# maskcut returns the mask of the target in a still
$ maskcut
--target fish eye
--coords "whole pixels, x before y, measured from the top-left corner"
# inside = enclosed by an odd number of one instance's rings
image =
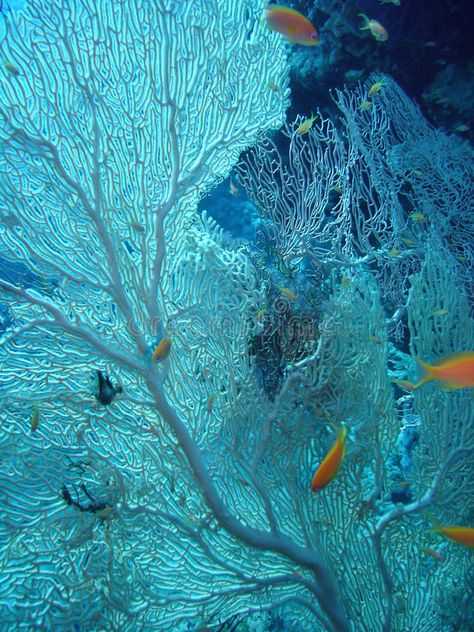
[[[311,40],[312,39],[316,39],[317,38],[317,34],[316,32],[312,32],[310,35]]]

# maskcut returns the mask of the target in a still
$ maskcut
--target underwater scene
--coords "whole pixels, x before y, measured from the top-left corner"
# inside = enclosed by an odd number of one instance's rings
[[[278,4],[262,0],[0,0],[0,632],[470,632],[474,631],[474,8],[469,0],[303,0]]]

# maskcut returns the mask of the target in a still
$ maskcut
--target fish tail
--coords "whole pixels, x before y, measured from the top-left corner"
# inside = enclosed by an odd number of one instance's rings
[[[421,376],[419,381],[415,383],[412,390],[414,390],[418,388],[426,383],[435,379],[434,372],[434,367],[425,362],[417,357],[417,362],[420,369]]]
[[[442,530],[442,526],[435,516],[431,513],[430,512],[426,512],[426,516],[428,517],[431,522],[433,526],[431,530],[429,530],[433,533],[440,533]]]
[[[364,30],[369,29],[369,23],[370,21],[367,15],[363,13],[358,13],[358,16],[361,16],[364,21],[363,27],[362,25],[360,28],[360,30]]]

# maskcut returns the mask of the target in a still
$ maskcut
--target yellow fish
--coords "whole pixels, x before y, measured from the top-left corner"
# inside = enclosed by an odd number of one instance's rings
[[[426,217],[420,212],[414,212],[409,215],[409,218],[413,221],[420,223],[422,223],[426,222]]]
[[[372,103],[370,100],[366,100],[362,102],[361,103],[358,108],[359,109],[362,111],[365,111],[371,108],[373,104]]]
[[[385,81],[383,79],[374,83],[368,92],[368,97],[370,97],[377,93],[381,88],[387,85]]]
[[[307,133],[312,126],[317,117],[317,115],[313,115],[311,114],[310,118],[305,119],[299,126],[296,131],[297,134],[300,135]]]
[[[171,340],[167,334],[159,342],[155,348],[152,355],[152,361],[159,361],[163,360],[167,358],[170,352],[171,346]]]

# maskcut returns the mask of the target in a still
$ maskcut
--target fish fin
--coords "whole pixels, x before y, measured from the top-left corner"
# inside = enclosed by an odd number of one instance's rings
[[[431,522],[433,526],[430,530],[431,533],[441,533],[442,531],[442,526],[441,524],[435,516],[430,512],[426,511],[427,512],[424,512],[426,516]]]
[[[364,21],[364,25],[360,27],[360,30],[365,30],[370,28],[369,25],[370,20],[369,19],[367,15],[363,13],[358,13],[358,16],[361,16]]]
[[[464,387],[457,384],[446,384],[446,383],[441,386],[441,390],[446,391],[459,390],[463,388]]]
[[[449,362],[453,362],[457,361],[462,360],[470,356],[474,356],[473,352],[468,351],[466,352],[456,352],[445,355],[433,361],[433,366],[437,366]]]
[[[433,367],[417,357],[416,360],[420,369],[421,375],[420,380],[414,384],[412,390],[414,390],[420,387],[426,383],[434,379],[433,371]]]
[[[412,391],[416,384],[408,380],[399,379],[395,379],[390,381],[395,384],[400,388],[409,391]]]

